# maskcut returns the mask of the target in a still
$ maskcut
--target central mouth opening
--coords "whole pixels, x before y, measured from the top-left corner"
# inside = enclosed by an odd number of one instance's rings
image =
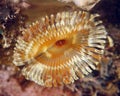
[[[60,40],[59,40],[55,42],[55,45],[59,47],[61,47],[65,45],[66,44],[66,40],[64,39]]]

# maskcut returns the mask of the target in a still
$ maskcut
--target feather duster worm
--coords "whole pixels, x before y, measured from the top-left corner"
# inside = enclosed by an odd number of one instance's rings
[[[13,63],[17,66],[22,66],[22,73],[26,78],[35,82],[43,86],[51,87],[53,86],[57,86],[65,84],[69,84],[73,82],[79,78],[82,78],[90,73],[99,66],[99,63],[101,59],[101,55],[104,53],[104,49],[106,41],[106,36],[107,34],[103,25],[101,21],[97,21],[94,19],[100,15],[96,14],[90,14],[86,12],[82,11],[76,12],[78,11],[73,11],[75,12],[64,12],[58,13],[55,15],[50,15],[50,17],[47,16],[34,23],[28,28],[23,31],[23,36],[19,38],[18,38],[16,46],[14,50],[14,58]]]

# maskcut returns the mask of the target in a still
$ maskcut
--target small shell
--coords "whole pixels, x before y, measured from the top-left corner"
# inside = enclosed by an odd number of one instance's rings
[[[99,66],[99,63],[101,59],[101,55],[104,53],[104,49],[106,41],[106,36],[107,34],[105,29],[101,21],[95,21],[95,18],[99,16],[100,15],[96,14],[93,15],[83,11],[75,11],[73,12],[65,12],[57,13],[56,15],[52,15],[49,17],[47,16],[43,18],[42,17],[40,21],[37,21],[34,23],[28,28],[23,31],[23,36],[18,39],[17,42],[16,46],[14,50],[14,58],[13,63],[17,66],[23,66],[22,73],[26,78],[35,82],[43,86],[51,87],[53,86],[57,86],[65,84],[69,84],[80,78],[82,78],[90,73]]]
[[[59,0],[57,1],[68,2],[66,3],[70,2],[74,2],[76,6],[77,6],[84,10],[90,10],[101,0]]]

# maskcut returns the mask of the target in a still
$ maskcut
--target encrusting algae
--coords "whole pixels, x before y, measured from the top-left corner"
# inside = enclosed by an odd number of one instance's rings
[[[75,79],[76,80],[85,76],[86,76],[94,70],[97,69],[100,64],[101,58],[104,53],[105,43],[106,43],[107,33],[103,25],[102,26],[102,21],[98,20],[94,20],[100,15],[96,14],[91,14],[87,12],[81,11],[76,11],[72,12],[64,12],[58,13],[55,15],[50,15],[50,17],[47,16],[34,23],[29,27],[23,31],[23,36],[18,38],[16,46],[14,50],[13,63],[17,66],[22,66],[22,74],[27,78],[25,79],[31,80],[35,82],[40,85],[48,87],[57,86],[73,83]]]

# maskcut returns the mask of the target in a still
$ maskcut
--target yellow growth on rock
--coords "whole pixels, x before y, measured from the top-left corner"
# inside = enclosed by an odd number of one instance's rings
[[[86,12],[82,11],[76,11],[72,12],[64,12],[58,13],[55,15],[50,15],[50,17],[47,16],[34,23],[29,27],[23,31],[23,36],[19,38],[18,38],[16,46],[14,50],[13,63],[17,66],[22,66],[22,74],[27,78],[25,79],[31,80],[39,84],[40,85],[50,87],[55,86],[55,87],[60,85],[73,83],[75,79],[76,80],[84,77],[90,73],[98,67],[101,59],[102,54],[104,54],[104,49],[106,41],[106,36],[107,34],[105,29],[101,21],[95,20],[99,15],[97,14],[90,14]]]

